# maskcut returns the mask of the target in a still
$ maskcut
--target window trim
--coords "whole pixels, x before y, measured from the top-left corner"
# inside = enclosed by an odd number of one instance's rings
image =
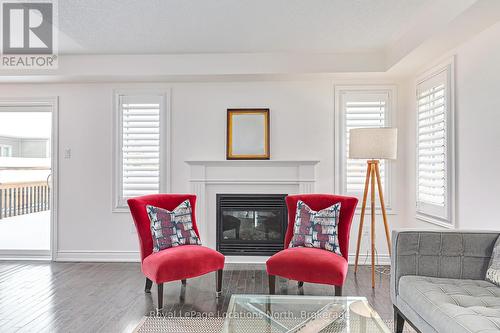
[[[160,110],[160,193],[169,193],[171,190],[171,97],[170,89],[166,91],[152,90],[132,90],[113,90],[113,136],[112,140],[113,154],[113,161],[112,172],[113,176],[112,193],[112,213],[118,213],[129,212],[129,207],[125,204],[121,204],[123,198],[121,197],[122,177],[122,151],[121,146],[122,116],[120,106],[120,96],[127,95],[156,95],[161,97]]]
[[[341,104],[342,98],[342,94],[356,92],[364,92],[368,94],[381,93],[386,93],[389,95],[386,119],[386,126],[390,127],[396,124],[397,96],[397,87],[394,85],[334,85],[334,138],[335,142],[334,147],[334,186],[335,192],[345,195],[345,169],[343,161],[347,158],[345,150],[345,120],[343,108]],[[392,215],[396,214],[396,203],[394,199],[393,193],[395,193],[394,183],[394,179],[396,172],[393,161],[386,160],[386,175],[384,193],[384,199],[386,206],[386,211],[388,215]],[[377,205],[376,210],[377,214],[381,214],[381,207]],[[356,213],[359,214],[361,210],[360,204],[356,209]],[[367,208],[370,206],[368,202]]]
[[[415,97],[414,102],[415,128],[415,142],[418,143],[418,101],[418,85],[446,71],[447,81],[447,101],[448,109],[446,110],[447,146],[447,154],[446,158],[447,166],[447,186],[446,191],[447,195],[446,210],[446,217],[444,218],[431,213],[419,210],[418,201],[418,149],[415,150],[415,215],[416,219],[443,227],[452,229],[456,228],[455,199],[456,195],[455,191],[456,187],[455,155],[456,157],[455,126],[455,56],[445,60],[425,71],[416,77],[414,88]]]

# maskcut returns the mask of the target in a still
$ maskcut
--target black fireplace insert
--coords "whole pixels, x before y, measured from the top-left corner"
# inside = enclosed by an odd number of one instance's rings
[[[217,250],[226,255],[272,255],[283,249],[284,238],[287,226],[287,210],[285,200],[286,194],[217,194]]]

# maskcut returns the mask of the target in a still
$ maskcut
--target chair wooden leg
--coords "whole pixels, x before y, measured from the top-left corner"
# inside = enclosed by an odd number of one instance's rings
[[[335,296],[342,296],[342,286],[334,286],[335,292]]]
[[[394,332],[397,333],[402,333],[405,321],[405,320],[396,307],[394,307]]]
[[[184,287],[186,284],[186,279],[182,279],[181,282],[181,283]]]
[[[163,308],[163,283],[157,285],[158,295],[158,303],[157,312],[160,312]]]
[[[151,293],[152,281],[150,279],[146,278],[145,287],[145,293]]]
[[[302,288],[304,284],[304,282],[302,281],[298,281],[298,288]]]
[[[222,286],[223,270],[221,269],[217,271],[216,276],[216,297],[220,297],[222,294]]]
[[[273,275],[268,275],[268,279],[269,293],[270,295],[274,295],[275,293],[275,276]]]

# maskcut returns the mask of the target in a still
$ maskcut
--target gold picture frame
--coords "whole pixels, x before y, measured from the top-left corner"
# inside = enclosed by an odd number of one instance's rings
[[[227,123],[226,158],[229,160],[270,160],[270,124],[269,109],[227,109]]]

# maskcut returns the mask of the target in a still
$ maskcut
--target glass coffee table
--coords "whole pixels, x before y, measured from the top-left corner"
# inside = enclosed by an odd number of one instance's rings
[[[222,333],[252,333],[257,332],[276,333],[280,332],[301,333],[315,333],[319,332],[326,333],[352,332],[361,333],[387,333],[391,332],[377,313],[373,310],[364,297],[338,297],[316,296],[284,295],[232,295],[230,301]]]

